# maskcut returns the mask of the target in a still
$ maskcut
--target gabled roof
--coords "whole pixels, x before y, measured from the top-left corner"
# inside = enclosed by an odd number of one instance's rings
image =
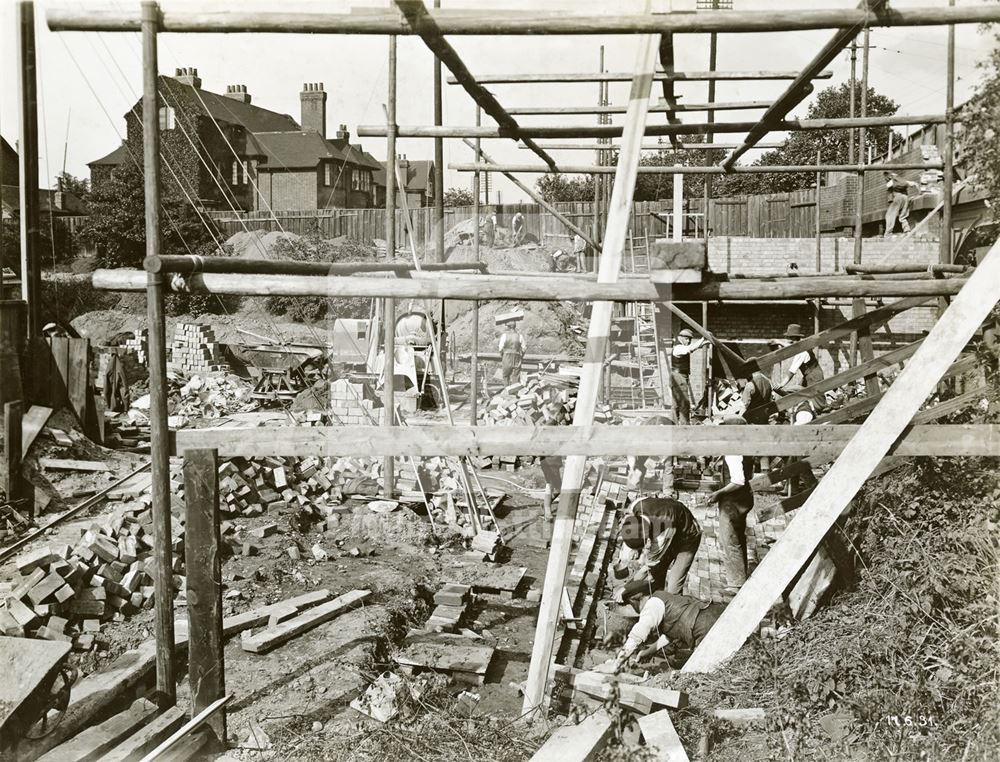
[[[400,167],[400,176],[405,175],[404,183],[408,192],[423,192],[429,190],[433,184],[432,179],[434,164],[432,160],[407,160],[408,166],[404,169]],[[381,169],[375,172],[375,183],[384,187],[386,183],[386,166],[384,162],[379,164]]]
[[[130,158],[127,147],[124,142],[120,146],[105,156],[88,163],[88,167],[101,166],[119,166],[124,163]]]
[[[86,204],[73,193],[46,189],[40,189],[38,192],[39,210],[45,213],[52,212],[55,216],[62,215],[76,216],[89,214],[89,210]],[[3,185],[0,189],[0,207],[12,214],[19,212],[20,208],[20,201],[19,186]]]
[[[266,162],[266,169],[272,170],[314,168],[324,159],[344,161],[344,154],[337,150],[331,142],[323,139],[317,132],[310,131],[257,132],[252,135]]]
[[[301,128],[290,115],[279,113],[199,88],[194,88],[171,77],[162,76],[166,95],[179,95],[185,91],[192,93],[196,102],[200,102],[214,119],[240,125],[251,132],[295,131]]]

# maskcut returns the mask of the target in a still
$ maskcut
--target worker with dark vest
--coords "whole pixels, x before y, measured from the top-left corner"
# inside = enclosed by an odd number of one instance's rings
[[[672,348],[670,364],[671,374],[671,387],[676,420],[682,425],[688,425],[690,421],[690,414],[693,403],[693,393],[690,379],[691,371],[691,355],[706,344],[704,338],[696,339],[693,330],[685,328],[678,333],[676,342]]]
[[[525,340],[523,335],[514,328],[503,332],[499,341],[499,352],[501,356],[501,372],[505,385],[509,386],[519,381],[522,362],[525,351]]]
[[[622,647],[617,653],[614,664],[614,672],[619,669],[645,644],[661,647],[672,645],[679,649],[694,650],[725,610],[725,604],[708,602],[688,596],[662,592],[637,597],[639,619],[631,628]]]
[[[718,541],[723,554],[723,566],[726,578],[726,593],[735,593],[746,580],[747,564],[746,518],[754,504],[754,497],[750,485],[752,474],[753,458],[741,455],[725,455],[723,459],[723,486],[709,495],[707,503],[718,503]],[[730,416],[721,421],[721,425],[745,425],[746,421],[742,417]]]
[[[803,350],[793,356],[784,380],[773,388],[781,390],[789,385],[795,377],[799,374],[801,387],[808,387],[824,379],[823,373],[816,356],[812,350]],[[788,324],[782,342],[777,343],[789,346],[794,342],[806,338],[799,324]]]
[[[614,592],[613,599],[620,603],[641,592],[652,593],[662,589],[672,593],[682,593],[687,576],[701,540],[701,527],[691,512],[683,503],[669,497],[649,496],[637,499],[631,507],[632,514],[624,519],[620,533],[626,547],[644,554],[643,563],[623,587]]]
[[[910,226],[908,220],[910,202],[908,192],[910,187],[919,188],[918,184],[904,179],[894,172],[886,171],[883,174],[888,197],[888,206],[886,211],[884,236],[888,237],[894,233],[897,216],[904,233],[910,232]]]
[[[773,393],[773,388],[769,379],[757,370],[750,378],[742,377],[735,380],[740,391],[743,408],[743,416],[747,423],[757,425],[767,425],[770,412],[765,406],[772,401]]]

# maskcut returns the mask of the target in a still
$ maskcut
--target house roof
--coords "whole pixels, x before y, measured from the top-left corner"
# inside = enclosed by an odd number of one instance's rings
[[[88,163],[88,167],[101,166],[118,166],[124,163],[129,157],[129,153],[126,145],[123,141],[121,145],[106,155]]]
[[[287,169],[315,168],[322,159],[368,167],[381,166],[358,146],[353,146],[343,140],[326,140],[314,131],[299,131],[291,132],[275,132],[253,133],[252,143],[266,162],[264,169],[276,170]],[[248,151],[252,142],[248,140]]]
[[[194,91],[195,100],[199,100],[214,119],[240,125],[251,132],[295,131],[300,129],[299,125],[291,116],[275,112],[267,109],[182,83],[172,77],[161,76],[167,93],[178,95],[185,91]]]
[[[51,212],[57,216],[61,215],[76,216],[89,214],[89,210],[86,204],[73,193],[46,189],[39,189],[38,194],[40,212],[46,213]],[[17,213],[20,208],[19,186],[3,185],[0,189],[0,206],[9,213]]]
[[[433,184],[432,179],[434,164],[432,160],[407,160],[407,167],[400,169],[400,175],[405,176],[404,183],[408,192],[423,192],[429,190]],[[380,164],[380,170],[375,172],[375,183],[382,186],[386,186],[386,166],[384,162]]]
[[[19,158],[17,152],[5,139],[0,136],[0,151],[2,151],[3,165],[3,173],[2,182],[11,183],[19,183]]]

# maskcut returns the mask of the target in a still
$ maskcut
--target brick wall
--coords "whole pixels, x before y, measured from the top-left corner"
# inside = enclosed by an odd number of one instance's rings
[[[260,207],[279,210],[290,209],[317,209],[317,177],[315,172],[301,171],[291,171],[289,172],[274,172],[266,173],[270,179],[267,185],[269,195],[264,196],[269,204]],[[261,186],[262,194],[265,186]]]
[[[768,238],[714,237],[709,239],[709,266],[712,271],[737,275],[755,275],[784,273],[788,264],[795,261],[801,275],[817,274],[816,259],[816,242],[814,238]],[[910,263],[924,265],[938,260],[939,244],[936,239],[919,237],[905,240],[898,239],[863,238],[862,263]],[[854,238],[824,237],[821,241],[820,273],[843,272],[844,265],[853,262]]]

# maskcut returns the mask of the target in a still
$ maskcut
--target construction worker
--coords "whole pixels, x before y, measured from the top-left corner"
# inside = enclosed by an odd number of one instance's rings
[[[747,564],[746,518],[754,504],[754,497],[750,486],[753,458],[741,455],[725,455],[723,459],[723,486],[710,494],[707,500],[708,504],[718,503],[718,542],[722,550],[727,593],[735,593],[746,580]],[[745,419],[737,416],[728,416],[719,423],[723,425],[746,425]]]
[[[481,226],[483,245],[492,248],[495,242],[495,217],[491,215],[486,215],[481,222]]]
[[[672,645],[679,649],[694,650],[725,610],[725,604],[707,602],[693,597],[661,591],[650,595],[641,595],[630,603],[639,610],[638,621],[633,625],[610,667],[597,670],[603,672],[619,670],[647,643],[657,649]]]
[[[818,360],[812,350],[804,350],[793,356],[784,380],[773,388],[780,391],[790,384],[797,374],[801,377],[799,387],[808,387],[823,380],[824,376]],[[774,343],[785,346],[789,346],[794,342],[804,339],[805,335],[799,324],[789,324],[786,329],[783,340]]]
[[[764,425],[768,424],[769,412],[763,407],[772,401],[773,393],[773,388],[769,379],[757,370],[749,379],[744,377],[737,378],[736,382],[740,392],[743,409],[743,417],[749,424]]]
[[[671,387],[676,420],[682,425],[688,425],[690,421],[690,414],[693,403],[693,394],[690,380],[691,366],[691,355],[706,344],[704,338],[695,339],[695,334],[691,329],[685,328],[679,331],[676,341],[671,351]]]
[[[647,470],[646,466],[649,456],[641,455],[636,456],[627,456],[626,460],[629,471],[628,478],[628,487],[631,489],[642,489],[642,485],[645,478]],[[645,426],[666,425],[674,425],[674,421],[670,417],[659,415],[655,415],[642,421],[639,425]],[[664,484],[664,490],[672,489],[671,485]]]
[[[682,593],[689,570],[701,541],[701,527],[691,512],[683,503],[669,497],[648,496],[637,499],[632,505],[630,514],[622,522],[621,535],[626,548],[644,554],[642,563],[625,584],[614,592],[612,600],[621,603],[644,590],[649,594],[662,590],[672,593]]]
[[[518,246],[522,243],[526,235],[525,220],[524,215],[519,211],[513,216],[512,221],[513,245]]]
[[[888,237],[894,233],[897,216],[905,234],[911,230],[908,222],[909,208],[910,204],[908,191],[911,186],[919,190],[919,184],[904,179],[894,172],[886,171],[883,173],[888,196],[888,205],[885,217],[885,228],[884,237]]]
[[[498,350],[501,356],[501,373],[506,387],[519,381],[521,368],[525,349],[525,340],[523,335],[514,328],[512,328],[503,332],[499,340]]]

